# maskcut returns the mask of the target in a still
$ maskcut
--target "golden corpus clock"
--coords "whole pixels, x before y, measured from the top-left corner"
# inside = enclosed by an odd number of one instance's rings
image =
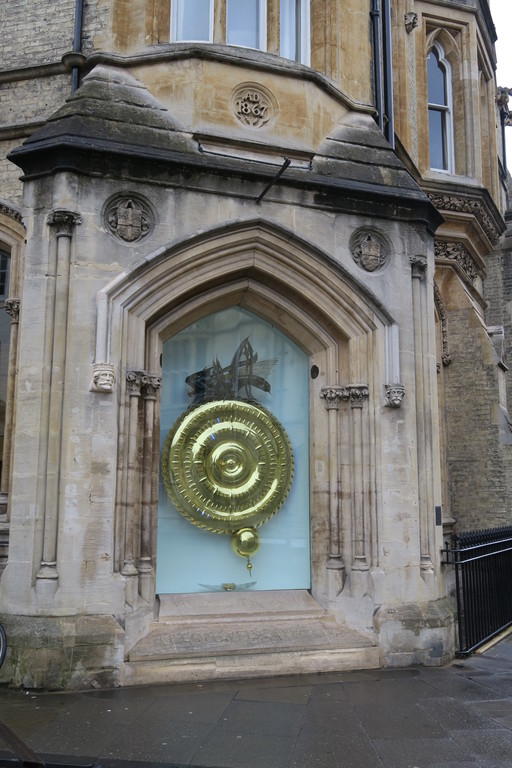
[[[236,352],[230,365],[223,369],[218,362],[186,378],[193,405],[176,420],[169,433],[163,449],[162,466],[164,485],[171,500],[179,512],[191,523],[213,533],[231,535],[231,549],[238,555],[247,559],[247,570],[252,571],[251,558],[259,548],[260,539],[256,529],[268,521],[281,508],[291,488],[294,468],[293,451],[285,429],[272,413],[255,401],[252,395],[253,386],[270,392],[270,386],[260,372],[270,369],[276,361],[259,361],[246,338]],[[216,398],[220,393],[224,398]]]

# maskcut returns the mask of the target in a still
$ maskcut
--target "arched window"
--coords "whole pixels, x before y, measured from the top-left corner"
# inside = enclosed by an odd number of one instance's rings
[[[449,63],[444,59],[444,52],[439,44],[435,43],[427,58],[428,107],[429,131],[430,167],[433,169],[453,172],[453,133],[452,110],[451,77],[451,71]]]

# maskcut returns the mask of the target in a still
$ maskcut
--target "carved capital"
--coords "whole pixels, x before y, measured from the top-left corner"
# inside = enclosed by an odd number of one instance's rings
[[[408,12],[404,14],[404,21],[406,30],[409,35],[418,25],[418,14],[414,12]]]
[[[351,385],[346,388],[348,393],[348,397],[350,404],[350,408],[362,408],[365,400],[369,398],[369,388],[365,385]]]
[[[323,387],[319,395],[325,400],[326,409],[329,410],[333,409],[338,410],[339,408],[339,403],[341,399],[348,399],[348,393],[346,387],[337,386]]]
[[[405,394],[405,385],[398,383],[392,384],[386,384],[385,387],[386,396],[386,400],[385,407],[398,408],[401,406],[403,398]]]
[[[114,367],[108,363],[99,362],[93,364],[93,379],[90,387],[90,391],[99,392],[109,394],[113,392],[115,381]]]
[[[154,375],[144,375],[142,382],[142,395],[145,400],[156,400],[158,391],[162,386],[162,380],[160,376]]]
[[[56,233],[57,237],[62,236],[71,237],[74,226],[82,223],[81,217],[78,213],[62,209],[56,209],[48,215],[47,222],[48,226],[55,226],[57,231]]]
[[[144,371],[130,370],[126,373],[127,390],[130,397],[140,397],[142,388],[143,382],[147,375]]]
[[[18,323],[19,319],[20,303],[20,298],[9,298],[4,301],[4,308],[7,313],[11,316],[11,321],[13,324]]]
[[[423,280],[426,275],[427,265],[427,261],[426,257],[422,256],[414,256],[409,259],[411,265],[412,273],[412,278]]]

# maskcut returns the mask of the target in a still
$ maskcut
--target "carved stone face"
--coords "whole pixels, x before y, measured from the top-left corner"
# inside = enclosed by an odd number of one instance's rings
[[[112,392],[114,384],[114,375],[111,370],[105,369],[100,369],[94,373],[94,383],[97,389],[103,392]]]
[[[393,407],[400,407],[405,391],[403,387],[395,386],[394,387],[390,387],[387,393],[387,397],[389,404]]]

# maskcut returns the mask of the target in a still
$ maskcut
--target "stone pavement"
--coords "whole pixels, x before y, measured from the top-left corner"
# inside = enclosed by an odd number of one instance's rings
[[[172,685],[62,693],[0,690],[0,719],[34,750],[43,755],[54,754],[53,762],[72,756],[104,768],[166,767],[237,768],[498,768],[512,766],[512,633],[488,650],[442,668],[389,669],[200,684]]]

